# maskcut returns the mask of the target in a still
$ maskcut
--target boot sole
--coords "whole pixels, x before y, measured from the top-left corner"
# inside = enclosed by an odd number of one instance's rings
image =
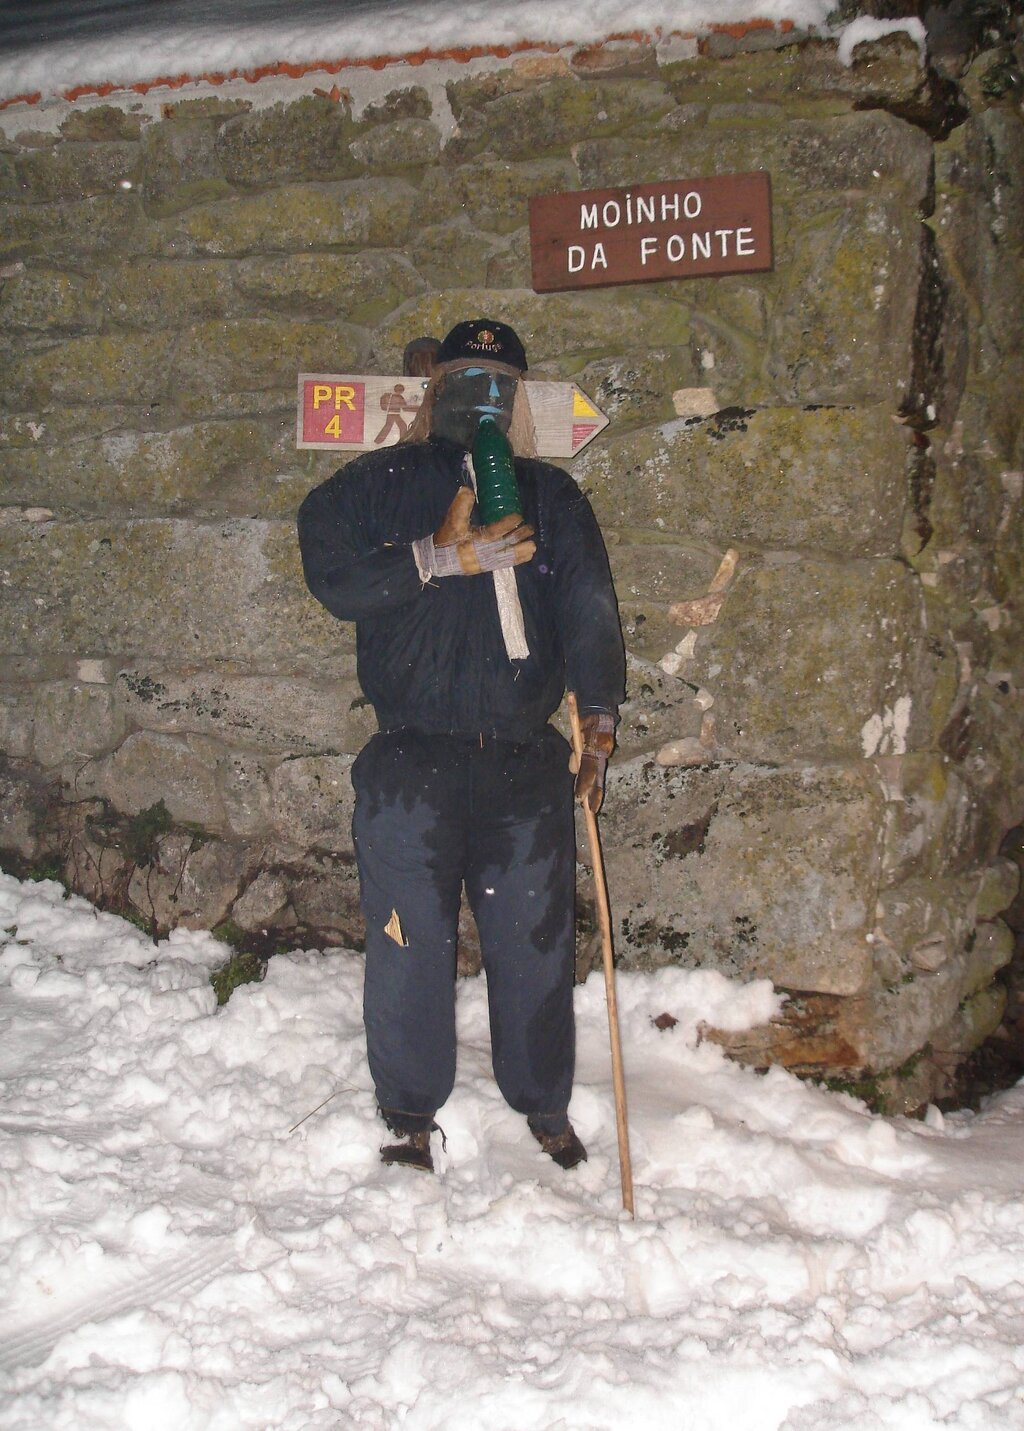
[[[386,1165],[399,1165],[408,1167],[427,1173],[434,1173],[434,1167],[433,1160],[429,1149],[422,1151],[404,1144],[384,1146],[380,1151],[381,1162]]]

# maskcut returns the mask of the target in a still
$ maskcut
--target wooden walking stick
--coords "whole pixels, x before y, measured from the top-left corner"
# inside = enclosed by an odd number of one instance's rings
[[[596,815],[585,799],[582,803],[587,828],[602,946],[603,963],[610,1041],[623,1208],[635,1217],[625,1089],[616,994],[610,913],[601,847]],[[583,752],[583,738],[575,693],[570,691],[566,696],[577,771]]]

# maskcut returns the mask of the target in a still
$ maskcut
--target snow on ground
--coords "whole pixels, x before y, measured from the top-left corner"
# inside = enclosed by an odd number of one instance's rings
[[[63,39],[52,21],[45,42],[0,57],[0,99],[40,91],[45,98],[70,86],[109,83],[130,84],[183,74],[241,71],[283,61],[296,65],[344,60],[356,62],[384,54],[395,56],[477,47],[487,50],[524,43],[565,45],[598,42],[612,35],[639,33],[653,36],[702,32],[710,26],[761,20],[792,23],[804,30],[823,29],[835,0],[559,0],[506,0],[502,5],[471,0],[455,5],[435,0],[381,0],[377,3],[280,4],[250,23],[232,16],[229,5],[219,15],[205,0],[176,6],[169,23],[157,5],[147,26],[119,24],[117,9],[94,11],[94,34]]]
[[[621,1211],[602,981],[595,977],[577,992],[581,1057],[572,1114],[592,1158],[568,1175],[545,1158],[490,1081],[483,984],[460,986],[460,1081],[441,1117],[449,1141],[435,1178],[378,1164],[380,1136],[362,1053],[359,956],[303,951],[271,960],[265,983],[241,987],[217,1010],[207,975],[227,954],[209,934],[178,931],[156,949],[137,929],[48,883],[21,883],[0,874],[0,1238],[0,1427],[21,1430],[229,1431],[355,1427],[451,1431],[601,1431],[624,1427],[738,1431],[1024,1427],[1024,1085],[993,1100],[983,1113],[917,1123],[870,1116],[862,1105],[773,1071],[763,1078],[729,1062],[697,1033],[700,1020],[744,1027],[768,1017],[778,1002],[766,984],[739,986],[709,972],[618,977],[637,1198],[635,1222]],[[664,1033],[652,1021],[664,1011],[680,1021]]]

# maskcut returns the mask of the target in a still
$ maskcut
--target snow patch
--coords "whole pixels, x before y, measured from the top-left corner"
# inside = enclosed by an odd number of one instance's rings
[[[296,67],[357,64],[385,56],[398,63],[402,57],[475,49],[486,55],[507,47],[595,45],[616,34],[643,33],[670,47],[693,46],[690,37],[714,26],[759,21],[790,24],[804,31],[825,31],[833,0],[630,0],[569,0],[554,6],[547,0],[524,0],[498,7],[477,0],[457,6],[430,1],[350,6],[315,4],[276,9],[270,19],[238,21],[210,19],[216,10],[196,2],[191,9],[192,22],[162,23],[156,6],[151,26],[118,31],[116,7],[106,19],[98,15],[88,38],[57,39],[0,58],[0,98],[40,93],[45,100],[75,86],[138,84],[186,75],[240,75],[284,62]],[[409,82],[420,82],[414,70]]]
[[[853,65],[856,46],[879,39],[891,34],[904,33],[917,45],[922,64],[926,58],[927,36],[923,22],[917,18],[907,18],[882,20],[863,16],[854,20],[842,30],[837,53],[838,60],[848,68]]]
[[[434,1178],[382,1166],[361,1026],[361,958],[345,951],[298,951],[272,959],[263,983],[243,986],[218,1010],[207,976],[230,952],[208,933],[180,930],[161,944],[49,882],[24,884],[0,874],[0,1244],[0,1389],[6,1425],[72,1431],[364,1428],[469,1431],[518,1427],[731,1431],[1019,1425],[1024,1421],[1024,1085],[992,1101],[982,1114],[933,1115],[925,1124],[872,1116],[860,1102],[799,1081],[776,1067],[760,1077],[700,1037],[703,1024],[740,1032],[776,1017],[782,1000],[765,980],[740,985],[711,970],[618,975],[637,1219],[621,1212],[603,980],[594,976],[577,990],[578,1060],[572,1115],[591,1160],[568,1176],[544,1157],[492,1083],[484,980],[458,986],[459,1082],[440,1118],[449,1141]]]

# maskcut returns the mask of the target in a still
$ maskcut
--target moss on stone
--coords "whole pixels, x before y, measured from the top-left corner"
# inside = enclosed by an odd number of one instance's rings
[[[570,190],[579,184],[576,166],[570,160],[560,158],[513,162],[505,158],[487,157],[463,164],[443,167],[428,175],[421,191],[417,214],[428,222],[442,216],[464,217],[476,231],[503,234],[524,227],[528,218],[528,201],[532,196]]]
[[[96,143],[59,144],[52,150],[38,150],[19,156],[15,162],[15,182],[18,196],[31,204],[73,201],[99,194],[113,194],[124,184],[134,185],[139,177],[141,158],[139,144],[119,141]]]
[[[660,528],[715,545],[721,550],[736,542],[793,549],[814,548],[844,554],[894,553],[897,547],[901,512],[906,499],[903,486],[907,437],[884,408],[794,407],[736,408],[705,418],[675,420],[608,439],[581,455],[574,469],[588,491],[603,522]]]
[[[368,104],[360,115],[360,119],[366,124],[386,124],[395,120],[412,118],[427,119],[431,117],[433,107],[427,90],[418,84],[391,90],[380,101]]]
[[[365,332],[349,324],[305,321],[280,317],[194,324],[184,331],[171,363],[169,377],[176,397],[183,403],[192,396],[209,412],[217,410],[217,394],[236,391],[256,392],[277,389],[290,395],[295,391],[296,374],[301,371],[363,371],[368,348]]]
[[[34,268],[17,272],[0,284],[0,329],[31,331],[72,330],[97,326],[101,315],[102,284],[95,276],[51,269]]]
[[[598,135],[614,134],[638,123],[652,123],[672,108],[672,96],[659,81],[643,80],[579,82],[574,79],[555,79],[537,86],[488,97],[474,81],[452,83],[448,95],[459,122],[459,130],[445,148],[451,158],[461,160],[487,151],[514,159],[568,150],[574,142]]]
[[[65,140],[84,142],[127,140],[138,140],[143,124],[142,116],[129,113],[117,106],[104,104],[84,109],[73,109],[60,125],[60,132]]]
[[[65,266],[70,258],[81,255],[103,259],[156,252],[160,245],[159,236],[147,225],[137,193],[120,191],[115,195],[103,194],[77,202],[26,205],[8,202],[0,207],[0,258],[49,258],[57,268]]]
[[[0,450],[0,474],[11,501],[94,514],[115,512],[156,515],[208,512],[242,515],[258,509],[265,513],[282,500],[281,479],[293,465],[293,480],[300,485],[307,479],[294,450],[294,423],[260,418],[191,423],[168,431],[141,431],[123,421],[112,421],[101,435],[84,435],[69,449],[51,439],[26,449]],[[295,511],[295,486],[282,513]]]
[[[262,252],[303,252],[341,247],[387,247],[400,245],[409,232],[416,190],[397,179],[357,179],[345,183],[308,185],[289,184],[266,192],[190,210],[167,223],[163,237],[172,251],[184,254],[239,255]]]
[[[313,95],[230,119],[219,128],[216,138],[217,157],[229,182],[244,188],[262,187],[299,180],[334,180],[352,177],[363,171],[363,164],[351,153],[351,143],[365,128],[353,121],[349,105]]]
[[[266,973],[266,961],[250,950],[240,947],[234,952],[225,963],[211,973],[210,982],[216,994],[218,1007],[226,1004],[234,990],[243,984],[262,981]],[[233,945],[237,940],[244,941],[245,933],[229,925],[220,925],[213,931],[216,937],[226,944]]]
[[[383,174],[408,174],[420,177],[423,167],[436,161],[441,150],[441,138],[437,127],[428,120],[417,118],[399,118],[390,123],[373,127],[352,142],[350,151],[353,159],[364,169]]]
[[[148,329],[177,328],[190,321],[201,318],[222,318],[240,314],[242,306],[233,288],[234,272],[227,261],[210,259],[180,260],[149,258],[118,265],[109,276],[106,289],[108,320],[120,326]]]
[[[338,317],[365,324],[382,318],[425,287],[424,280],[410,263],[393,253],[330,253],[260,255],[234,265],[234,286],[245,298],[267,309],[281,309],[293,317],[303,314],[320,318]]]
[[[170,355],[174,346],[174,334],[163,332],[94,335],[72,338],[37,353],[28,353],[13,365],[8,381],[9,398],[27,408],[44,407],[54,402],[115,402],[129,397],[149,402],[160,398],[166,390]]]

